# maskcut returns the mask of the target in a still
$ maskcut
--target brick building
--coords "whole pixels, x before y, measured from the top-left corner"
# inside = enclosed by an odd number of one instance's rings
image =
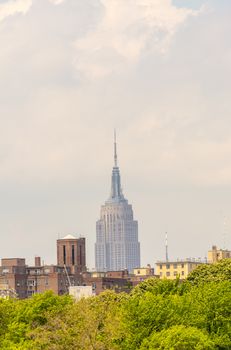
[[[140,283],[146,279],[152,277],[158,277],[154,275],[154,270],[149,265],[147,268],[135,269],[131,274],[126,270],[117,271],[99,272],[87,272],[83,273],[83,282],[85,285],[92,286],[94,292],[97,295],[104,291],[108,289],[113,290],[118,293],[119,292],[125,292],[129,293],[133,287]]]
[[[72,274],[76,274],[75,273],[84,271],[86,268],[86,263],[85,242],[85,238],[78,238],[78,239],[71,235],[68,235],[63,238],[57,240],[57,265],[60,266],[65,266],[70,268]]]
[[[87,286],[92,286],[92,288],[96,295],[97,295],[104,291],[108,289],[113,290],[116,292],[121,292],[123,291],[128,292],[130,289],[129,276],[127,270],[123,271],[119,271],[101,272],[87,272],[83,273],[83,284]]]
[[[35,257],[34,266],[27,266],[24,258],[16,258],[2,259],[2,263],[0,267],[0,296],[5,296],[16,295],[21,299],[26,298],[38,293],[42,293],[48,290],[52,290],[56,294],[61,295],[69,292],[69,286],[89,286],[92,290],[92,294],[99,294],[107,289],[113,290],[116,292],[130,292],[133,287],[147,278],[153,276],[154,272],[150,266],[143,268],[135,269],[131,275],[128,270],[101,272],[87,272],[86,266],[85,238],[76,238],[72,235],[68,235],[63,238],[57,240],[57,265],[51,265],[41,264],[41,257]]]
[[[21,258],[8,258],[6,259],[2,259],[2,265],[0,268],[0,290],[8,291],[13,290],[16,292],[19,298],[26,298],[27,296],[27,281],[26,266],[25,259]]]
[[[35,262],[34,266],[27,266],[24,258],[14,258],[2,259],[0,270],[0,290],[5,295],[9,294],[10,291],[15,291],[18,297],[21,299],[29,297],[37,293],[42,293],[48,290],[52,290],[56,294],[61,295],[67,293],[70,285],[82,285],[83,283],[82,272],[86,271],[85,254],[85,238],[76,238],[73,236],[69,235],[61,239],[57,240],[57,265],[41,265],[41,261],[40,257],[35,257]]]

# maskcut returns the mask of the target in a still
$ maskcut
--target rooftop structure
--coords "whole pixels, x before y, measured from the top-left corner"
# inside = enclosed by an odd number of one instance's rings
[[[69,234],[64,237],[60,239],[63,240],[71,240],[69,239],[73,240],[72,239],[76,240],[77,238],[74,236],[70,234]]]
[[[63,238],[57,240],[57,265],[61,266],[65,266],[70,268],[72,273],[80,272],[86,269],[85,243],[85,238],[81,237],[82,238],[77,238],[69,234]]]

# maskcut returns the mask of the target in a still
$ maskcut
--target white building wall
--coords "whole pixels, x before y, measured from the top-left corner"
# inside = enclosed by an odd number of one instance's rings
[[[79,300],[84,297],[84,298],[94,296],[95,294],[92,289],[92,286],[70,286],[69,289],[69,295],[73,296],[75,300]]]

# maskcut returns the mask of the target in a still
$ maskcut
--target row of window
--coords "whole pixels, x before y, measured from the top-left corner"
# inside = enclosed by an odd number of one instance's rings
[[[33,287],[45,284],[47,287],[49,284],[49,278],[46,278],[45,281],[33,280],[26,280],[28,281],[24,280],[16,281],[16,285],[17,287],[21,287],[27,285],[29,287]],[[63,285],[63,280],[61,280],[60,283],[60,285]],[[68,282],[66,279],[65,283],[68,284]],[[7,281],[6,281],[7,283],[9,282]]]
[[[118,220],[133,220],[133,215],[129,213],[128,214],[124,213],[126,214],[120,215],[116,214],[104,215],[102,219],[105,221],[110,222],[112,222]]]
[[[180,275],[178,271],[174,271],[173,274],[169,273],[171,272],[166,272],[166,276],[169,277],[172,275],[173,276],[177,276]],[[184,271],[181,271],[181,276],[184,276],[185,275]],[[164,275],[161,271],[160,273],[160,277],[164,277]]]
[[[163,266],[166,266],[166,269],[170,269],[170,266],[174,266],[172,267],[176,269],[178,267],[184,268],[185,264],[184,266],[184,263],[179,264],[175,263],[173,264],[167,264]],[[163,267],[162,263],[161,265],[160,263],[159,268],[162,269]]]

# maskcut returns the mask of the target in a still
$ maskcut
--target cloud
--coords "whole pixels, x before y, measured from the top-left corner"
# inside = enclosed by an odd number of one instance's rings
[[[0,5],[0,21],[1,21],[10,16],[17,14],[26,14],[30,8],[32,4],[32,0],[12,0],[5,3],[1,4]]]
[[[155,51],[162,54],[167,51],[172,38],[180,26],[186,21],[188,17],[197,15],[199,11],[183,8],[178,8],[172,5],[172,0],[100,0],[103,7],[103,16],[96,29],[84,37],[76,41],[75,45],[77,49],[77,57],[75,63],[76,68],[89,78],[103,77],[114,71],[118,71],[125,64],[132,64],[138,62],[141,55],[151,51]]]
[[[66,0],[49,0],[52,4],[57,5],[58,5],[64,2]]]
[[[199,254],[197,242],[203,237],[202,249],[208,245],[212,234],[216,243],[217,232],[214,215],[221,202],[226,212],[231,212],[230,201],[231,167],[229,159],[231,150],[230,97],[230,44],[227,34],[231,29],[229,11],[221,9],[202,13],[173,6],[170,1],[107,0],[68,0],[59,5],[46,0],[33,0],[33,5],[25,16],[21,15],[6,18],[0,25],[1,50],[0,55],[0,112],[1,117],[0,140],[0,181],[2,218],[0,228],[5,234],[1,247],[4,255],[10,256],[20,254],[30,256],[36,253],[51,257],[57,232],[80,232],[87,235],[87,241],[92,252],[87,254],[92,266],[94,258],[93,250],[95,222],[99,214],[100,205],[106,199],[110,189],[110,176],[113,159],[113,127],[118,129],[118,153],[124,193],[134,206],[135,216],[139,221],[140,235],[145,262],[152,261],[161,254],[162,245],[159,233],[165,230],[166,220],[171,227],[171,235],[175,238],[171,249],[181,255],[195,254],[184,243],[186,226],[190,239],[187,244]],[[155,251],[143,245],[152,239],[155,233]],[[10,241],[19,239],[28,245],[15,245],[14,252]],[[214,192],[220,193],[224,187],[223,195],[214,199]],[[205,208],[207,220],[199,221]],[[19,1],[4,1],[4,6],[9,3],[19,4]],[[195,239],[195,232],[202,233],[200,238]],[[203,202],[203,195],[206,191],[208,200]],[[44,239],[49,244],[44,248]]]

